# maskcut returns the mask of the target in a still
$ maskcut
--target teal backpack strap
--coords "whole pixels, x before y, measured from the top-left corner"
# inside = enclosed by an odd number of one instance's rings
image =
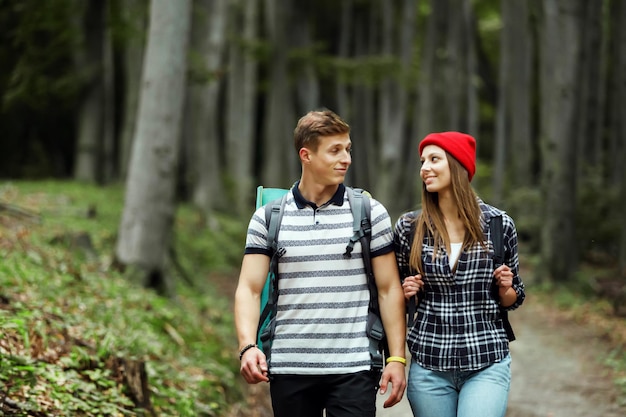
[[[266,222],[268,230],[267,241],[267,245],[271,252],[270,264],[267,279],[262,296],[261,304],[265,299],[265,304],[261,311],[257,331],[257,343],[265,354],[268,362],[270,359],[270,349],[275,330],[275,320],[278,296],[278,260],[285,254],[285,248],[278,248],[277,238],[285,207],[287,198],[287,193],[278,200],[274,200],[265,206]]]

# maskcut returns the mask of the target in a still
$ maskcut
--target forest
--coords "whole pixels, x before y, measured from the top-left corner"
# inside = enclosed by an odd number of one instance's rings
[[[141,263],[159,269],[168,239],[168,214],[177,202],[190,201],[210,217],[217,210],[249,215],[256,185],[287,187],[300,175],[292,144],[292,132],[298,117],[310,110],[325,107],[335,111],[351,124],[355,160],[347,182],[369,190],[395,215],[419,205],[417,142],[430,131],[461,130],[477,137],[480,168],[474,185],[482,197],[512,213],[531,248],[539,254],[545,280],[573,281],[578,262],[587,258],[623,269],[626,265],[626,225],[625,154],[626,28],[626,5],[620,0],[487,0],[393,1],[185,0],[180,2],[133,0],[50,0],[1,1],[0,124],[4,133],[0,172],[2,178],[67,178],[99,184],[122,182],[127,186],[126,214],[141,207],[141,217],[124,216],[117,252],[127,254],[122,263]],[[141,233],[150,222],[153,235]],[[157,236],[160,247],[151,246]],[[126,234],[135,225],[136,234]]]
[[[228,215],[245,226],[253,210],[256,185],[288,188],[300,175],[297,156],[293,148],[293,130],[299,117],[311,109],[330,108],[350,123],[354,159],[346,183],[366,189],[387,207],[394,221],[403,212],[420,206],[418,141],[431,131],[458,130],[474,135],[478,144],[478,170],[472,185],[484,200],[505,210],[514,218],[528,260],[540,281],[611,294],[626,294],[626,43],[626,0],[157,0],[0,0],[0,127],[1,131],[0,182],[65,180],[98,188],[122,187],[124,198],[120,222],[114,227],[113,264],[148,287],[172,297],[176,292],[176,274],[171,274],[176,209],[185,204],[200,212],[202,233],[218,232],[218,216]],[[593,278],[580,272],[583,265],[596,269]],[[0,199],[2,210],[10,204]]]

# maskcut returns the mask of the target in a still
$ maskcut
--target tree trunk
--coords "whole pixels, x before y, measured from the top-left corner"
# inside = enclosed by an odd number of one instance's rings
[[[146,32],[147,10],[147,0],[125,0],[121,2],[122,8],[121,12],[124,23],[128,30],[128,36],[124,39],[122,59],[122,67],[124,88],[123,93],[123,108],[119,146],[119,155],[120,175],[122,179],[126,179],[127,175],[135,129],[137,122],[137,116],[141,83],[142,64],[144,53],[144,37]]]
[[[511,56],[510,76],[511,84],[506,98],[509,110],[507,128],[505,132],[506,142],[510,144],[507,152],[508,160],[512,166],[512,170],[507,170],[507,174],[512,174],[511,183],[511,190],[534,185],[537,179],[534,173],[533,162],[536,158],[533,146],[533,127],[532,106],[534,93],[533,78],[534,43],[530,25],[530,12],[527,0],[502,1],[502,8],[510,17],[510,27],[511,41],[515,40],[515,45],[509,45],[514,52]]]
[[[229,2],[232,7],[230,14],[232,18],[230,30],[238,41],[230,43],[227,102],[226,157],[227,176],[232,193],[230,196],[235,212],[241,214],[250,212],[254,196],[253,192],[253,174],[254,140],[257,126],[256,105],[257,71],[258,66],[257,61],[252,54],[251,48],[257,40],[258,32],[258,17],[260,2],[256,0],[241,0]],[[241,33],[237,33],[238,28],[243,28]]]
[[[541,238],[541,258],[546,278],[565,282],[571,279],[576,266],[577,250],[575,243],[576,173],[577,166],[576,155],[577,142],[578,92],[582,26],[583,0],[545,0],[543,4],[543,21],[541,27],[541,100],[541,145],[543,172],[544,219]]]
[[[346,61],[350,54],[350,41],[353,36],[353,0],[345,0],[341,2],[341,21],[339,29],[339,36],[337,57],[343,62]],[[339,70],[335,79],[336,87],[337,106],[336,111],[341,117],[350,122],[352,119],[352,113],[349,101],[349,89],[346,76]],[[351,175],[351,170],[348,174]]]
[[[152,0],[150,8],[150,23],[140,99],[138,121],[126,186],[125,203],[117,241],[116,260],[123,265],[131,265],[138,268],[146,286],[154,288],[165,294],[171,294],[173,287],[167,277],[165,266],[171,242],[171,235],[175,213],[175,190],[187,63],[187,48],[191,16],[191,0]]]
[[[357,186],[368,190],[378,197],[374,188],[376,175],[378,170],[376,152],[377,146],[375,141],[376,123],[376,97],[373,87],[356,73],[353,83],[350,114],[351,136],[353,142],[352,165],[345,181],[350,185]],[[362,59],[377,52],[376,41],[379,35],[375,11],[371,7],[354,18],[354,59]]]
[[[212,211],[217,208],[224,202],[224,192],[221,176],[223,166],[220,156],[222,152],[220,144],[221,113],[219,103],[219,93],[223,83],[224,51],[226,44],[227,0],[198,0],[196,4],[192,34],[192,49],[197,52],[202,61],[201,73],[206,75],[191,85],[186,115],[189,132],[189,143],[186,154],[188,164],[193,203],[202,209],[209,219]]]
[[[398,56],[400,65],[397,73],[387,77],[382,81],[379,96],[380,110],[379,135],[381,160],[378,170],[378,180],[376,190],[377,197],[386,202],[387,208],[394,215],[398,215],[407,208],[405,202],[392,196],[401,194],[402,186],[405,179],[404,170],[404,150],[409,139],[406,134],[408,93],[410,89],[410,73],[413,61],[413,56],[416,19],[416,3],[412,0],[404,0],[400,6],[402,21],[395,34],[393,20],[396,10],[384,0],[379,5],[383,21],[383,40],[382,53],[384,57]]]
[[[102,77],[103,103],[102,142],[101,167],[100,182],[106,184],[111,182],[118,176],[118,166],[115,153],[115,77],[113,50],[112,27],[112,21],[113,6],[110,0],[105,1],[104,13],[103,48],[103,61]]]
[[[500,205],[503,197],[503,189],[505,177],[506,145],[506,140],[510,132],[509,115],[509,99],[511,87],[511,81],[513,74],[512,55],[514,55],[516,50],[513,45],[518,41],[514,32],[514,25],[518,18],[513,12],[513,5],[516,0],[501,0],[502,29],[500,39],[499,85],[495,121],[494,150],[492,185],[493,189],[492,196],[492,202],[496,205]]]
[[[580,62],[581,82],[579,86],[580,96],[580,113],[577,121],[578,125],[577,130],[579,137],[577,156],[582,163],[581,169],[577,171],[580,180],[590,173],[590,169],[596,169],[603,166],[602,161],[602,133],[600,129],[605,95],[603,86],[606,79],[602,75],[604,71],[604,48],[602,18],[603,1],[588,1],[585,6],[584,21],[582,28],[582,58]]]
[[[626,278],[626,210],[623,209],[626,205],[626,167],[624,163],[626,159],[626,121],[623,114],[624,106],[626,102],[626,67],[626,24],[626,3],[622,1],[614,1],[611,8],[613,43],[613,51],[612,56],[614,60],[612,91],[613,103],[610,117],[614,141],[618,150],[615,154],[622,157],[608,158],[616,166],[620,168],[615,171],[621,171],[620,179],[617,183],[619,188],[620,195],[618,212],[620,221],[620,240],[619,265],[622,278]]]
[[[82,50],[77,58],[77,66],[82,69],[87,67],[88,82],[84,91],[82,103],[78,111],[78,132],[76,151],[76,160],[74,168],[74,178],[79,181],[98,182],[99,176],[103,137],[102,133],[103,127],[104,98],[103,69],[105,23],[104,19],[106,7],[106,0],[94,0],[87,2],[83,7],[85,8],[84,23],[85,43]]]
[[[476,40],[478,38],[477,23],[472,3],[466,1],[462,3],[463,11],[463,28],[462,35],[465,39],[465,44],[464,49],[466,50],[465,63],[465,74],[464,79],[466,99],[466,116],[465,128],[467,132],[475,136],[479,135],[479,103],[477,82],[475,82],[478,72],[478,66]]]
[[[320,83],[315,69],[314,54],[303,53],[307,58],[300,66],[300,71],[295,74],[296,112],[297,115],[302,115],[309,111],[321,108],[320,97]],[[293,10],[293,17],[291,25],[290,38],[293,44],[292,46],[299,49],[303,52],[313,51],[314,46],[312,35],[313,25],[311,24],[310,13],[312,12],[305,2]]]
[[[287,25],[290,20],[291,12],[288,0],[265,0],[266,16],[270,42],[272,46],[271,59],[272,64],[269,69],[269,90],[267,94],[265,125],[263,143],[262,178],[265,185],[270,186],[289,187],[299,174],[299,162],[297,168],[294,161],[298,161],[293,145],[293,131],[297,117],[294,112],[290,92],[287,67],[287,57],[289,46],[287,40]]]

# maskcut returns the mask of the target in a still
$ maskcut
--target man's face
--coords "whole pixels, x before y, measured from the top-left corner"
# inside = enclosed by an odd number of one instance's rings
[[[319,137],[319,143],[316,151],[308,149],[306,155],[308,159],[308,167],[318,183],[326,185],[333,185],[343,183],[348,169],[351,164],[351,142],[349,134],[344,134]]]

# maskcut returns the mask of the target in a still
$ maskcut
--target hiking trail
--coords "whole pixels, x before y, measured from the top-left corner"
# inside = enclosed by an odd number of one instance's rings
[[[602,363],[609,353],[609,347],[600,334],[593,326],[579,324],[553,306],[538,304],[532,296],[532,290],[527,284],[527,297],[523,306],[508,315],[518,339],[511,343],[512,367],[512,380],[507,417],[626,417],[626,400],[613,383],[608,370]],[[240,417],[272,417],[267,383],[249,387],[250,398],[247,413],[241,412]],[[412,417],[411,410],[405,396],[401,403],[389,409],[383,409],[384,396],[379,395],[377,413],[378,417]],[[225,295],[233,297],[238,276],[221,277],[217,283]]]

